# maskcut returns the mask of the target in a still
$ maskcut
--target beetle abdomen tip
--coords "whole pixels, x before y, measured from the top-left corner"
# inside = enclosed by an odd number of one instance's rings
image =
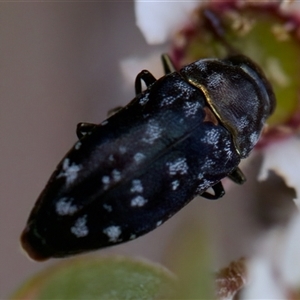
[[[42,244],[40,239],[34,235],[34,234],[30,228],[26,227],[22,233],[21,238],[20,237],[22,247],[31,259],[35,260],[36,261],[44,261],[50,258],[51,256],[48,251],[45,251],[46,247]]]

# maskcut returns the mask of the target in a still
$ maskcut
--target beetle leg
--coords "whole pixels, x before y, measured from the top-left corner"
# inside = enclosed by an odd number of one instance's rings
[[[165,74],[168,74],[176,71],[176,69],[173,63],[168,54],[163,54],[161,57],[164,70]]]
[[[80,139],[84,136],[90,132],[98,125],[95,124],[82,122],[77,124],[76,133],[78,138]]]
[[[239,168],[237,166],[237,168],[233,170],[229,175],[228,173],[228,178],[229,178],[234,182],[238,184],[242,184],[246,181],[246,177],[245,176]]]
[[[200,195],[203,197],[207,199],[214,200],[218,199],[224,196],[225,195],[225,191],[221,182],[218,182],[218,183],[214,185],[211,187],[213,190],[215,194],[214,195],[207,192],[204,192]]]
[[[142,91],[142,82],[143,80],[147,87],[156,81],[156,78],[147,70],[142,70],[141,72],[137,74],[135,81],[135,91],[136,95],[140,94]]]

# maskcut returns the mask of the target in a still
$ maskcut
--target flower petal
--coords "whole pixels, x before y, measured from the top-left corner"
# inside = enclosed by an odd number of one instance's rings
[[[248,268],[249,276],[249,284],[242,292],[241,299],[285,299],[285,290],[279,285],[277,283],[274,279],[272,266],[270,260],[264,257],[259,256],[252,259],[249,263],[249,270]]]
[[[286,228],[278,227],[275,229],[270,231],[262,237],[258,246],[259,252],[248,262],[249,281],[250,283],[243,292],[242,299],[287,299],[287,296],[299,290],[300,284],[300,242],[299,238],[300,224],[300,214],[296,213]]]
[[[145,1],[141,1],[135,0],[135,7],[136,23],[139,28],[145,37],[147,43],[152,44],[157,44],[166,42],[179,28],[189,21],[191,12],[201,4],[197,1],[178,1],[180,2],[170,1],[165,2],[155,1],[151,2]]]
[[[268,171],[272,169],[275,173],[283,178],[287,186],[294,188],[296,192],[297,197],[294,201],[300,211],[300,141],[297,137],[293,137],[277,143],[272,144],[265,149],[264,160],[257,180],[265,180],[268,176]]]
[[[300,241],[299,237],[300,227],[300,215],[298,212],[292,219],[286,231],[285,239],[282,244],[284,246],[282,254],[282,258],[279,260],[281,263],[281,269],[282,277],[286,284],[296,290],[299,290],[300,286]]]

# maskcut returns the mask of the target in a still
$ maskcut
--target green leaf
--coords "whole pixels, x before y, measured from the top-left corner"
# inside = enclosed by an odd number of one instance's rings
[[[176,295],[175,299],[215,299],[214,286],[214,277],[212,269],[211,245],[207,236],[205,222],[200,222],[195,218],[192,217],[181,225],[176,233],[176,237],[170,247],[168,252],[167,263],[170,268],[178,277],[178,283],[176,289]]]
[[[165,299],[170,298],[173,290],[174,278],[171,273],[159,266],[141,261],[120,257],[106,257],[102,258],[96,257],[84,257],[61,262],[36,275],[32,278],[18,291],[12,297],[12,299],[81,299],[107,299],[111,300],[140,299]]]

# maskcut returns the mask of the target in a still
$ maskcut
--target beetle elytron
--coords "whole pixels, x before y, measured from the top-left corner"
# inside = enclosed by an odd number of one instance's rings
[[[211,199],[217,199],[223,195],[224,191],[220,180],[226,176],[238,183],[243,183],[245,179],[238,167],[240,159],[247,157],[257,142],[265,122],[274,109],[276,102],[272,87],[258,66],[246,56],[237,55],[224,59],[202,59],[187,66],[176,72],[169,58],[165,54],[163,62],[166,75],[157,80],[147,71],[141,71],[136,78],[136,97],[127,105],[99,125],[79,123],[77,133],[79,139],[58,165],[32,211],[21,239],[24,248],[33,259],[42,260],[52,257],[63,257],[128,241],[149,232],[163,223],[198,195]],[[210,187],[214,190],[214,195],[205,191]],[[146,83],[147,89],[142,91],[142,81]]]

